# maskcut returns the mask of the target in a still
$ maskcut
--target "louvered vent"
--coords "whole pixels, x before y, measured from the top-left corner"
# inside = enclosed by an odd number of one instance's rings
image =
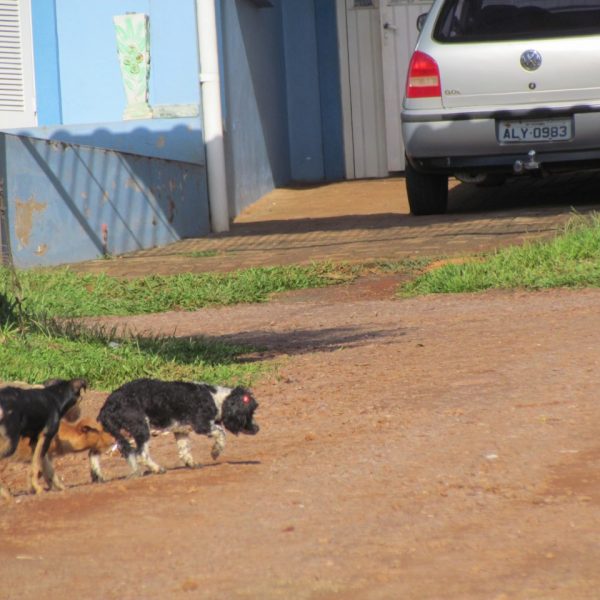
[[[19,0],[0,0],[0,111],[19,111],[25,108],[24,96],[23,77],[22,51]]]

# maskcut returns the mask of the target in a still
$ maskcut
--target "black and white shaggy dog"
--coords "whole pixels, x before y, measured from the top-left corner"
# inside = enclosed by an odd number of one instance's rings
[[[188,468],[196,466],[190,450],[189,432],[210,436],[215,439],[211,454],[215,460],[225,448],[225,429],[235,434],[243,433],[253,435],[259,432],[259,426],[252,420],[258,405],[250,391],[241,387],[234,388],[215,386],[204,383],[176,381],[164,381],[153,379],[138,379],[125,384],[109,395],[98,415],[98,420],[106,431],[115,437],[122,455],[129,463],[131,470],[129,477],[140,475],[139,462],[155,473],[164,472],[163,468],[153,461],[149,453],[150,428],[173,432],[177,443],[180,458]],[[136,448],[132,448],[123,431],[130,435],[135,442]]]
[[[0,389],[0,458],[6,458],[15,453],[21,438],[28,438],[33,454],[30,475],[30,485],[36,493],[42,492],[43,488],[40,482],[40,471],[50,488],[65,489],[56,475],[49,457],[47,453],[52,441],[58,430],[60,421],[65,415],[74,411],[80,399],[81,392],[88,386],[83,378],[72,380],[50,380],[43,388],[25,389],[10,386]],[[11,493],[0,484],[0,496],[9,497]]]

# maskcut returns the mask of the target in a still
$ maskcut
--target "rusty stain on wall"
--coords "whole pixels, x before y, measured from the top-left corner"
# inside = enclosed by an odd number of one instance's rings
[[[64,152],[70,149],[69,145],[65,142],[54,140],[48,140],[46,143],[53,151]]]
[[[172,224],[174,221],[176,214],[176,203],[171,196],[169,196],[168,201],[168,222]]]
[[[143,193],[143,190],[139,182],[132,178],[128,178],[125,183],[125,187],[132,189],[138,192]]]
[[[26,248],[29,243],[33,226],[33,220],[35,212],[41,212],[45,211],[47,207],[47,203],[43,202],[37,202],[32,194],[28,200],[24,201],[18,198],[15,199],[16,209],[16,213],[15,232],[21,246]]]

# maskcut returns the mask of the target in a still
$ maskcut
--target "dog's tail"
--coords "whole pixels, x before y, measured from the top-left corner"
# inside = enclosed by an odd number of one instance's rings
[[[6,438],[2,425],[0,425],[0,459],[9,456],[13,452],[10,452],[10,447],[11,445],[9,439]]]
[[[8,435],[6,424],[9,419],[11,414],[10,411],[4,411],[0,405],[0,459],[10,456],[15,452],[20,438],[17,436],[13,438]]]
[[[18,444],[19,438],[13,439],[8,438],[5,433],[1,424],[0,425],[0,459],[6,458],[14,454],[17,448]]]

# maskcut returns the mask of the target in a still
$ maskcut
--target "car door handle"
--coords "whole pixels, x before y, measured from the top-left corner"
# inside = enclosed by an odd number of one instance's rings
[[[397,29],[397,27],[388,22],[387,22],[385,23],[384,23],[383,27],[385,30],[389,30],[396,31]]]

